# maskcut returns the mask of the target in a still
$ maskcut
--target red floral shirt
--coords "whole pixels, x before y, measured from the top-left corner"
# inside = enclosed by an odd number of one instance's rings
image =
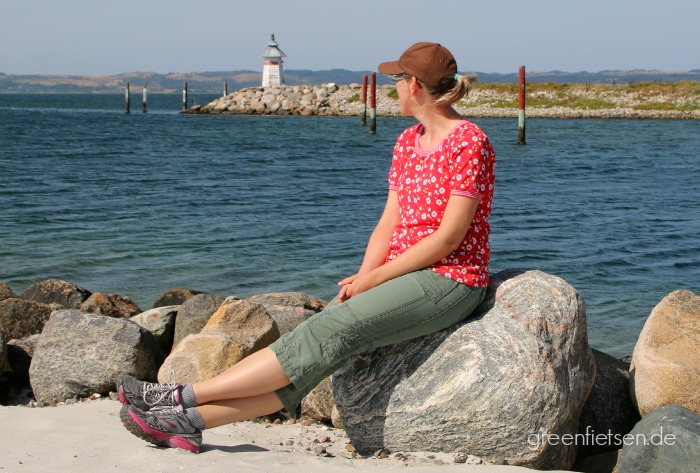
[[[430,267],[433,271],[473,287],[486,287],[489,282],[488,263],[490,255],[489,237],[490,229],[489,222],[494,186],[494,167],[496,158],[487,136],[473,123],[463,119],[437,147],[427,151],[420,149],[419,140],[424,127],[420,124],[410,127],[400,135],[395,146],[389,177],[389,189],[397,192],[400,206],[400,223],[394,228],[389,251],[386,261],[390,261],[424,237],[438,229],[450,195],[463,196],[479,200],[479,204],[470,226],[460,246],[449,255]]]

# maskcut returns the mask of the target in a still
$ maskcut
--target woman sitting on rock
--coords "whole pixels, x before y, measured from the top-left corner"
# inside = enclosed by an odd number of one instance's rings
[[[483,300],[489,280],[489,218],[494,187],[495,155],[486,135],[475,125],[461,117],[451,106],[467,94],[475,77],[458,75],[456,62],[451,53],[439,44],[423,42],[412,45],[397,61],[382,63],[377,70],[395,80],[402,115],[415,117],[419,123],[403,131],[394,147],[386,206],[370,238],[359,271],[339,282],[339,294],[326,308],[271,344],[211,379],[192,384],[150,384],[123,375],[118,382],[118,393],[123,405],[120,416],[128,431],[154,444],[199,452],[204,429],[274,413],[283,408],[294,413],[304,396],[346,362],[348,358],[371,349],[436,332],[466,319]]]

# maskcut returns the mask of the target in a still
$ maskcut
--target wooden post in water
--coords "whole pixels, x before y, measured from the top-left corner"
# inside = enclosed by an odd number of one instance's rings
[[[188,89],[187,82],[184,82],[183,86],[182,105],[182,111],[187,111],[188,109],[188,102],[187,104],[188,98]]]
[[[147,83],[145,83],[143,89],[143,110],[142,108],[143,113],[147,113]]]
[[[363,77],[361,97],[362,108],[361,119],[361,126],[366,126],[367,106],[367,96],[368,76],[364,75]]]
[[[224,82],[223,96],[226,97],[228,94],[228,83],[226,82]]]
[[[519,102],[518,125],[518,145],[526,145],[525,132],[525,66],[520,66],[519,71]]]
[[[370,75],[370,134],[376,134],[376,75],[373,71]]]
[[[130,95],[129,82],[126,82],[125,87],[125,114],[130,114]]]

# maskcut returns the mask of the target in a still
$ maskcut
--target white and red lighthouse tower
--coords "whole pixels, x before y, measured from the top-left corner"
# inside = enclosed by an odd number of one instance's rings
[[[283,71],[283,60],[282,58],[287,56],[278,48],[278,46],[273,33],[266,49],[261,56],[264,58],[263,67],[262,87],[277,86],[284,84],[282,69]]]

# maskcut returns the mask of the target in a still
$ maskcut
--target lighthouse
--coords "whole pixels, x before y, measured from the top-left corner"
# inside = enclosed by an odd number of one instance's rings
[[[264,58],[263,67],[262,87],[278,86],[283,84],[282,67],[283,62],[282,58],[286,56],[278,47],[274,34],[272,34],[271,39],[262,55],[260,55]]]

